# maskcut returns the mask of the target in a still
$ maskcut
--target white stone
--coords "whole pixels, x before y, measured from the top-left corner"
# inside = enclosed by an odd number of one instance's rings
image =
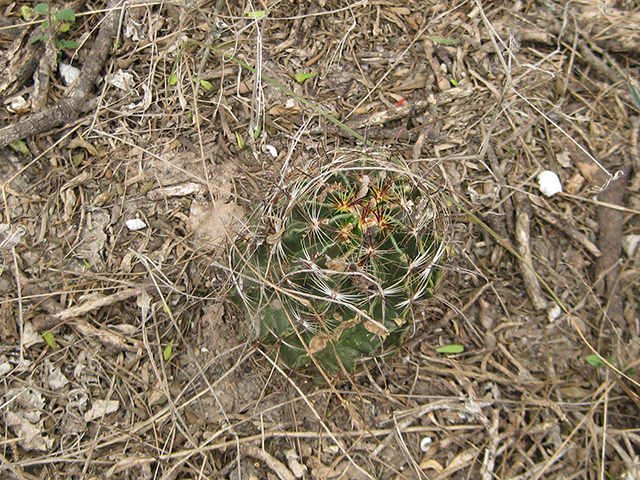
[[[549,197],[554,195],[563,191],[562,185],[559,177],[556,173],[549,170],[545,170],[538,175],[538,182],[540,190],[543,194]]]
[[[427,453],[430,449],[430,443],[432,443],[432,438],[427,436],[426,436],[421,439],[420,446],[421,451]]]
[[[61,62],[58,67],[59,72],[66,86],[70,85],[76,80],[80,77],[81,71],[77,68],[68,64]]]
[[[125,224],[130,231],[134,231],[141,230],[147,227],[146,223],[142,220],[138,218],[136,218],[125,221]]]

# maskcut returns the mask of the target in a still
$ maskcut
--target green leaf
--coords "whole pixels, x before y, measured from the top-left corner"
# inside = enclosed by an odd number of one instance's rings
[[[146,195],[153,187],[154,189],[155,184],[153,180],[151,180],[146,184],[141,187],[140,190],[141,195]]]
[[[80,166],[83,162],[85,158],[84,152],[80,152],[71,156],[72,162],[72,163],[76,168]]]
[[[69,31],[69,30],[71,26],[69,23],[65,23],[60,26],[60,32],[64,32],[62,33]]]
[[[640,109],[640,94],[632,82],[631,79],[628,79],[628,87],[632,95],[633,100],[636,107],[636,108]]]
[[[457,87],[459,85],[458,81],[457,81],[454,79],[450,79],[450,83],[455,87]]]
[[[44,41],[44,36],[42,35],[37,35],[37,36],[31,39],[29,43],[30,44],[36,43],[36,42],[40,41]]]
[[[75,49],[79,47],[79,43],[71,40],[57,40],[57,45],[59,49]]]
[[[163,354],[163,358],[166,362],[167,361],[171,358],[173,352],[174,340],[173,338],[165,348],[164,347]]]
[[[207,91],[209,91],[213,86],[211,82],[204,80],[200,80],[200,85]],[[195,76],[193,79],[194,83],[196,80]]]
[[[316,72],[312,73],[298,73],[294,75],[294,79],[299,83],[303,83],[307,79],[315,77],[318,73],[319,72]]]
[[[66,20],[71,22],[75,21],[76,15],[75,17],[75,12],[71,9],[63,9],[55,13],[56,19]]]
[[[436,37],[430,37],[430,40],[434,43],[447,46],[456,46],[461,44],[461,40],[459,39],[450,39],[434,36]]]
[[[169,80],[169,85],[172,86],[176,85],[177,83],[177,75],[174,73],[170,75]]]
[[[593,355],[590,355],[586,358],[587,362],[593,366],[598,367],[608,366],[607,365],[607,363],[597,355],[595,354],[591,354]]]
[[[47,31],[49,25],[48,20],[44,20],[42,24],[41,23],[41,28],[43,31]]]
[[[266,12],[263,10],[259,10],[257,11],[247,12],[246,11],[245,16],[250,17],[256,19],[258,19],[264,16],[265,16]]]
[[[235,132],[237,142],[238,146],[240,149],[244,149],[245,148],[245,144],[243,140],[241,135],[237,132]]]
[[[45,3],[39,3],[41,4],[37,4],[34,8],[34,11],[42,15],[47,15],[48,9],[48,5]]]
[[[447,345],[440,347],[436,348],[436,352],[439,353],[456,354],[464,352],[464,346],[457,344],[449,344],[451,345]]]
[[[254,140],[257,140],[259,137],[261,133],[262,129],[262,125],[260,122],[253,133]]]
[[[28,21],[32,18],[34,14],[34,10],[28,6],[24,5],[25,6],[22,6],[20,11],[21,15],[24,20]]]
[[[21,140],[17,140],[19,141],[14,142],[9,145],[13,150],[19,153],[28,154],[29,150],[25,142]]]
[[[54,336],[52,332],[50,331],[46,331],[42,336],[43,339],[51,349],[56,350],[59,348]]]

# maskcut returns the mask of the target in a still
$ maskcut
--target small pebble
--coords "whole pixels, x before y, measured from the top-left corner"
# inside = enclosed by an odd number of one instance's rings
[[[61,62],[58,67],[61,76],[66,86],[70,85],[76,80],[80,77],[81,71],[77,68],[73,66]]]
[[[543,194],[549,197],[554,195],[563,191],[561,182],[559,177],[556,173],[549,170],[545,170],[539,174],[538,178],[538,182],[540,190]]]
[[[265,145],[264,148],[273,158],[277,158],[278,154],[278,152],[276,148],[274,146],[270,145]]]
[[[421,439],[420,446],[421,450],[426,453],[431,448],[429,444],[432,443],[432,438],[427,436]]]
[[[146,223],[142,220],[138,218],[136,218],[125,221],[125,224],[130,231],[135,231],[143,229],[147,227]]]

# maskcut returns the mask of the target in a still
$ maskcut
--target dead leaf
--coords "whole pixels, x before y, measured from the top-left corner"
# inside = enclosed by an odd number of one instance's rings
[[[305,472],[308,470],[306,466],[300,463],[298,455],[294,449],[289,449],[284,452],[286,457],[289,468],[293,474],[297,478],[302,478]]]
[[[42,435],[43,422],[39,421],[34,424],[24,417],[21,413],[17,414],[10,411],[5,414],[5,420],[6,424],[20,440],[18,442],[23,449],[30,451],[47,451],[55,444],[53,439]]]
[[[571,158],[569,153],[566,149],[556,155],[556,159],[559,164],[564,168],[568,169],[572,167],[572,165]]]
[[[447,476],[454,472],[466,467],[478,456],[479,452],[477,448],[470,448],[459,453],[447,466],[445,471]]]
[[[590,396],[591,392],[580,387],[576,386],[572,386],[568,387],[560,388],[560,391],[564,396],[575,399],[581,399]]]
[[[28,348],[34,345],[39,343],[43,343],[44,341],[39,333],[35,331],[32,322],[26,321],[24,325],[22,333],[21,342],[24,348]]]
[[[110,224],[110,214],[105,210],[97,207],[92,209],[86,217],[86,222],[81,234],[81,240],[76,249],[76,256],[87,261],[90,266],[102,266],[104,262],[101,253],[104,248],[107,238],[105,230]]]
[[[321,479],[327,479],[337,477],[342,473],[330,467],[321,467],[312,469],[311,474],[312,478],[320,480]]]
[[[434,459],[429,459],[420,463],[419,466],[422,470],[431,469],[436,470],[438,473],[443,471],[444,469],[441,464]]]
[[[323,350],[326,346],[329,340],[329,336],[324,334],[318,334],[311,339],[309,343],[309,353],[314,354]]]
[[[0,307],[0,340],[6,345],[12,345],[18,336],[15,320],[10,303],[5,301]]]
[[[577,171],[568,181],[565,186],[566,191],[571,194],[577,194],[581,189],[584,183],[584,178]]]
[[[88,151],[92,155],[97,155],[97,150],[92,144],[88,142],[79,134],[71,140],[67,146],[68,149],[71,150],[77,148],[83,148]]]
[[[85,413],[84,418],[86,422],[96,419],[115,412],[119,409],[119,400],[109,400],[97,399],[92,402],[92,406],[90,410]]]
[[[388,336],[389,332],[382,324],[368,320],[367,319],[364,323],[365,329],[371,333],[380,336],[384,340]]]
[[[408,8],[402,7],[391,7],[387,10],[397,15],[409,15],[412,11]]]
[[[360,323],[361,319],[359,315],[354,318],[345,322],[341,323],[334,331],[332,335],[324,334],[319,334],[312,338],[309,344],[309,353],[312,354],[319,352],[325,348],[329,340],[338,341],[341,335],[344,330],[352,327]]]
[[[3,222],[0,226],[0,250],[9,250],[17,245],[22,242],[22,238],[27,230],[23,225],[10,225]]]
[[[49,364],[49,369],[47,381],[48,385],[51,390],[59,390],[65,387],[69,382],[69,381],[66,377],[62,372],[60,368],[52,364]]]
[[[592,186],[602,187],[610,177],[583,151],[576,145],[572,142],[567,142],[567,149],[570,151],[573,162],[582,175],[582,176],[586,178]]]

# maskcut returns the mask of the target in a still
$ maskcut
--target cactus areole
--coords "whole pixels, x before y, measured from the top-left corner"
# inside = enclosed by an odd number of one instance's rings
[[[413,172],[403,162],[384,153],[340,150],[328,154],[324,165],[309,169],[284,182],[255,214],[244,232],[239,235],[230,255],[236,291],[235,301],[245,307],[253,322],[260,340],[278,358],[297,371],[310,372],[319,368],[329,373],[353,372],[363,361],[393,352],[401,345],[406,331],[413,321],[415,310],[433,295],[447,254],[448,220],[440,188]]]

